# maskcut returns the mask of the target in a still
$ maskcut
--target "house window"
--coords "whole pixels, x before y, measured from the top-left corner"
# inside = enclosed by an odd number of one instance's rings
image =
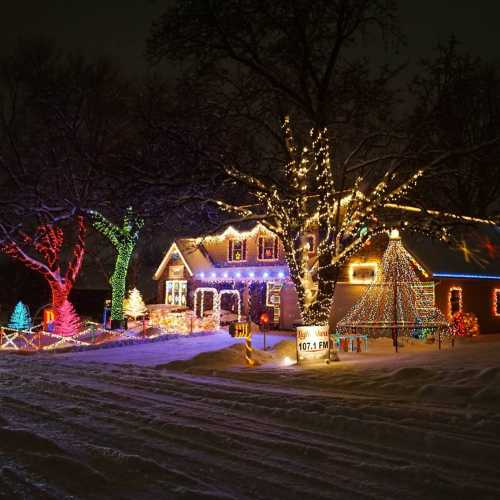
[[[228,240],[228,262],[237,262],[246,261],[247,247],[246,240]]]
[[[462,295],[463,295],[461,287],[451,287],[449,291],[449,313],[450,317],[459,312],[463,309]]]
[[[187,280],[166,280],[166,288],[165,303],[168,305],[186,307],[187,287]]]
[[[314,234],[310,234],[306,236],[306,243],[307,249],[309,254],[313,254],[316,253],[316,249],[315,238]]]
[[[278,238],[274,237],[259,237],[258,244],[259,244],[258,253],[258,260],[274,260],[278,259]]]
[[[182,279],[184,276],[184,267],[181,263],[181,265],[170,265],[169,267],[168,274],[168,278],[173,279]]]
[[[493,294],[493,312],[494,316],[500,316],[500,289],[494,289]]]
[[[349,267],[349,282],[353,284],[367,284],[371,283],[375,280],[377,272],[378,264],[375,262],[365,262],[363,263],[351,263]]]

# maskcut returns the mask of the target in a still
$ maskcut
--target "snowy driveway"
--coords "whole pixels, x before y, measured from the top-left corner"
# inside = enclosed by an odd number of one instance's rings
[[[243,339],[234,339],[226,332],[210,335],[191,337],[179,337],[164,341],[139,344],[127,346],[57,354],[58,358],[68,358],[76,361],[121,364],[131,364],[145,366],[153,366],[179,360],[187,360],[203,352],[209,352],[219,350],[244,341]],[[284,339],[293,338],[288,335],[269,333],[266,340],[267,346],[272,346]],[[263,349],[263,334],[252,334],[252,345],[259,349]]]

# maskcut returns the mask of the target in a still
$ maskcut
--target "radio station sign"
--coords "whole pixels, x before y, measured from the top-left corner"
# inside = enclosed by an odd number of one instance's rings
[[[296,337],[297,341],[297,355],[298,363],[305,363],[309,361],[314,361],[329,360],[329,330],[328,325],[324,326],[303,326],[297,327],[297,333]]]

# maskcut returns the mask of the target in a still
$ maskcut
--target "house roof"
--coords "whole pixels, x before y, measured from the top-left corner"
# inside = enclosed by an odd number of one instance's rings
[[[196,243],[196,240],[192,239],[178,239],[173,242],[166,253],[155,273],[153,277],[157,281],[163,273],[168,262],[174,253],[178,253],[186,268],[191,276],[195,273],[211,269],[213,265],[206,253],[202,251],[202,247]]]
[[[500,279],[500,229],[492,226],[483,226],[473,230],[468,237],[464,239],[462,251],[453,249],[445,243],[414,234],[407,234],[403,232],[402,237],[404,246],[421,266],[431,275],[436,278],[447,278]],[[211,273],[216,273],[216,279],[224,279],[224,275],[230,273],[233,278],[241,275],[243,279],[254,273],[255,277],[262,277],[267,272],[265,279],[279,278],[290,275],[286,265],[259,266],[254,269],[248,266],[225,268],[219,266],[210,257],[203,244],[208,238],[223,239],[227,237],[238,236],[247,237],[259,230],[268,231],[260,224],[254,224],[236,229],[232,226],[227,227],[222,233],[201,238],[177,239],[169,248],[154,275],[155,280],[159,279],[163,273],[172,254],[177,252],[191,276],[195,275],[199,279],[214,279]]]
[[[403,243],[405,247],[434,277],[439,278],[455,277],[483,279],[500,279],[500,234],[496,227],[482,227],[463,240],[461,250],[453,249],[445,243],[420,236],[408,235],[403,234]]]

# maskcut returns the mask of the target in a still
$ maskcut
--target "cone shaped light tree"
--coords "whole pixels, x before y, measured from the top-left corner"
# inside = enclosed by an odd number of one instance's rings
[[[28,307],[24,303],[19,301],[16,305],[10,318],[8,325],[9,328],[17,330],[27,330],[32,327],[32,323]]]
[[[448,324],[446,319],[439,309],[434,306],[434,297],[420,280],[413,268],[413,260],[404,247],[398,231],[392,231],[390,237],[388,246],[384,254],[375,278],[360,299],[343,319],[337,325],[337,329],[342,332],[349,332],[366,333],[373,336],[387,335],[397,330],[397,335],[405,334],[409,335],[413,332],[421,330],[448,329]]]
[[[132,208],[128,207],[125,213],[122,225],[120,226],[113,223],[96,211],[91,211],[94,227],[110,240],[116,251],[116,258],[114,270],[110,280],[112,291],[111,316],[112,328],[120,327],[124,319],[123,304],[125,296],[126,286],[126,281],[130,260],[139,236],[139,233],[144,224],[143,219],[133,212]]]
[[[145,315],[147,311],[147,309],[140,292],[137,288],[133,288],[130,292],[124,306],[124,312],[127,316],[131,317],[136,321],[137,317]]]
[[[72,336],[77,334],[81,329],[82,325],[79,317],[74,308],[73,304],[66,299],[63,304],[56,310],[54,325],[54,333],[63,336]]]

